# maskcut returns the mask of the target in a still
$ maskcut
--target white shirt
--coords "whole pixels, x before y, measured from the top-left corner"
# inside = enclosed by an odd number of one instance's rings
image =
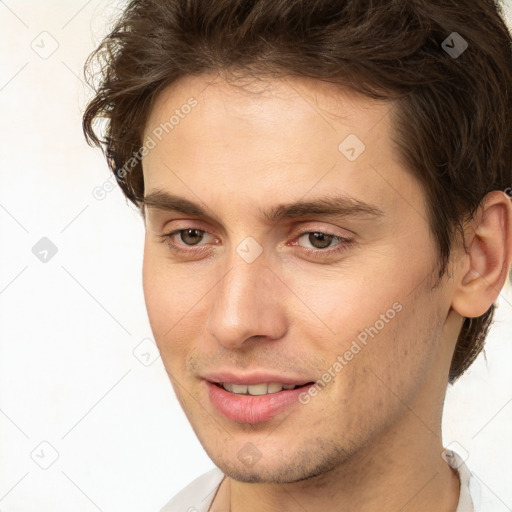
[[[196,479],[175,496],[160,512],[208,512],[217,490],[224,476],[220,469],[215,468]],[[445,450],[442,457],[450,466],[458,471],[461,483],[459,500],[456,512],[497,512],[501,510],[490,498],[482,495],[482,489],[465,464],[461,457],[456,453],[450,450]]]

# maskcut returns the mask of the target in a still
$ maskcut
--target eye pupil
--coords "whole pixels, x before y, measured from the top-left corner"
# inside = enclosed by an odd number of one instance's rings
[[[318,232],[314,232],[309,234],[309,240],[312,245],[316,248],[325,248],[329,246],[333,238],[333,235],[328,235],[324,233]],[[316,245],[319,241],[320,242],[320,246]]]
[[[200,240],[202,236],[201,234],[201,230],[195,229],[187,229],[182,231],[180,235],[181,239],[185,244],[189,245],[193,245],[197,244]],[[191,244],[190,242],[185,239],[188,237],[192,238]]]

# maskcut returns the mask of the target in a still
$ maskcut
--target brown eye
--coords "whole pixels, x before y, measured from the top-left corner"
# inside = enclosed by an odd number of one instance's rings
[[[321,232],[304,232],[299,236],[299,240],[307,235],[307,241],[309,245],[303,245],[299,243],[302,247],[310,249],[319,249],[317,250],[325,249],[330,247],[333,240],[337,240],[338,243],[344,240],[342,238],[333,234]]]
[[[310,232],[308,238],[308,240],[314,248],[320,249],[327,248],[335,237],[332,235],[320,232]]]
[[[315,231],[304,231],[299,234],[294,245],[301,247],[303,252],[312,257],[325,258],[339,254],[353,245],[354,243],[353,239],[327,232]]]
[[[166,244],[169,249],[173,252],[189,255],[196,254],[200,251],[211,249],[211,244],[208,243],[208,237],[212,238],[213,244],[217,243],[216,239],[206,231],[198,228],[185,228],[183,229],[178,229],[171,232],[159,236],[161,242]]]
[[[179,236],[182,242],[183,242],[187,245],[195,245],[201,241],[204,235],[204,231],[197,229],[185,229],[179,231]]]

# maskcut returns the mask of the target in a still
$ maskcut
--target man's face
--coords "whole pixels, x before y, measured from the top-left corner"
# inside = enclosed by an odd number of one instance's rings
[[[450,308],[450,292],[446,283],[434,288],[436,251],[429,228],[424,197],[420,184],[401,165],[391,138],[391,106],[355,96],[326,83],[300,79],[274,80],[242,89],[207,75],[185,79],[162,92],[153,106],[144,135],[157,142],[143,160],[145,191],[148,201],[143,277],[145,297],[152,330],[174,390],[194,430],[211,459],[227,474],[239,480],[290,482],[325,472],[375,445],[401,423],[403,436],[423,436],[439,410],[436,396],[445,384],[455,322],[445,322]],[[337,213],[307,208],[281,209],[298,201],[315,203],[322,199],[339,200]],[[194,203],[206,213],[173,210],[165,193]]]

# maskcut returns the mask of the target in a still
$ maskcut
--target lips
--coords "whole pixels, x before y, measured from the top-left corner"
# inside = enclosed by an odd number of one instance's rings
[[[314,380],[299,379],[291,377],[265,373],[256,373],[241,375],[228,372],[205,375],[205,381],[210,401],[216,411],[229,420],[241,423],[259,423],[268,421],[286,409],[291,409],[298,401],[299,395],[310,386],[314,384]]]

